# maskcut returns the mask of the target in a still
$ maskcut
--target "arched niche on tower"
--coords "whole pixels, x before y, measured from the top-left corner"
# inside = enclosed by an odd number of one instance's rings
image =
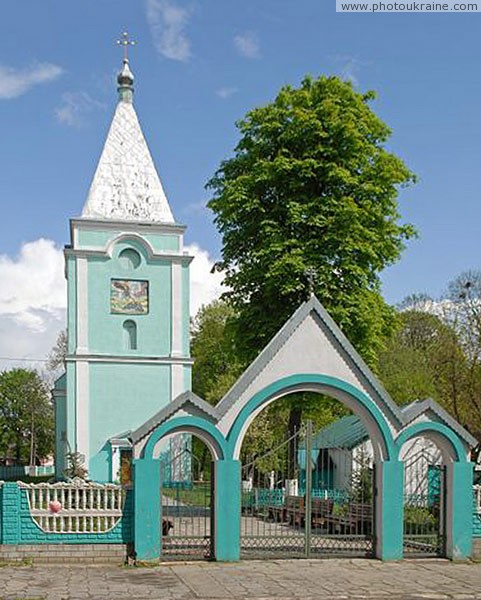
[[[110,258],[119,262],[120,266],[129,266],[134,270],[140,266],[149,262],[152,258],[154,254],[154,250],[149,242],[138,234],[129,233],[127,234],[122,234],[111,240],[106,249],[107,253]],[[137,253],[138,259],[133,258],[133,253]],[[128,259],[130,254],[130,262]]]

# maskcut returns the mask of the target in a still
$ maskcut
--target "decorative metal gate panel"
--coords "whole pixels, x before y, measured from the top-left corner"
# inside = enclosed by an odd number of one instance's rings
[[[307,423],[301,431],[261,456],[256,456],[245,462],[242,471],[241,557],[287,557],[370,556],[373,552],[373,462],[369,442],[362,441],[354,446],[329,443],[321,436],[313,436],[311,423]],[[350,422],[343,425],[350,428]]]
[[[188,443],[185,447],[172,457],[169,452],[161,462],[162,475],[161,504],[161,516],[162,538],[161,558],[182,560],[209,559],[213,557],[212,535],[213,527],[213,483],[210,479],[206,480],[199,480],[194,477],[200,471],[196,468],[198,460],[192,453]]]
[[[413,442],[407,453],[405,460],[404,473],[404,554],[406,558],[412,557],[445,556],[445,467],[441,463],[441,454],[432,443],[422,438]]]

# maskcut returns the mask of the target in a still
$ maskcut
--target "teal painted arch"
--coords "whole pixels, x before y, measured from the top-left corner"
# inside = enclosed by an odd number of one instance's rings
[[[209,448],[215,460],[223,460],[228,457],[227,447],[227,443],[221,432],[209,421],[201,417],[191,416],[183,416],[181,417],[174,417],[159,425],[150,435],[144,447],[142,454],[142,458],[152,459],[156,444],[163,438],[176,433],[190,433],[201,439]]]
[[[406,442],[415,437],[420,436],[431,438],[441,451],[444,459],[449,458],[455,462],[468,462],[467,451],[459,436],[448,426],[438,422],[432,421],[423,421],[412,425],[401,431],[395,440],[395,445],[397,454],[396,457],[399,458],[402,447]]]
[[[126,233],[123,233],[110,240],[106,248],[107,255],[113,258],[117,258],[121,251],[128,248],[134,249],[139,252],[145,262],[151,259],[154,253],[154,250],[151,244],[142,236],[134,232],[130,232]]]
[[[339,400],[360,417],[369,433],[377,460],[390,460],[397,455],[394,444],[394,439],[386,417],[372,399],[359,389],[345,381],[331,376],[320,374],[295,374],[277,380],[256,393],[244,406],[235,419],[227,435],[227,440],[231,457],[238,458],[243,439],[248,427],[258,413],[271,402],[291,393],[303,391],[322,393]]]

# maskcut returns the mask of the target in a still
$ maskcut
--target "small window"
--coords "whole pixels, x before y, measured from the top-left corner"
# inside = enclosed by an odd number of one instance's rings
[[[135,322],[131,320],[126,320],[123,325],[124,333],[124,347],[128,350],[137,350],[137,327]]]
[[[125,269],[135,269],[139,266],[141,262],[141,258],[138,252],[130,248],[128,248],[121,251],[119,255],[119,259],[121,267]]]

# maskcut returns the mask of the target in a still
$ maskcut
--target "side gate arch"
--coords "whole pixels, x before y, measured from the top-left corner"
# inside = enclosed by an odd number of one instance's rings
[[[403,445],[410,440],[421,436],[431,440],[437,447],[441,453],[445,469],[444,486],[443,519],[444,523],[443,532],[445,536],[444,544],[446,557],[453,559],[463,559],[469,557],[472,551],[473,504],[472,491],[474,465],[469,460],[466,444],[454,428],[438,421],[424,419],[410,424],[399,433],[395,440],[396,452],[399,460]],[[452,418],[431,400],[424,402],[424,418],[429,410],[435,413],[443,413],[446,421]],[[453,420],[452,424],[457,430],[460,426]]]
[[[422,434],[434,440],[442,450],[447,471],[446,552],[448,557],[460,559],[470,556],[472,539],[472,465],[468,459],[469,448],[477,441],[432,400],[416,401],[401,409],[389,395],[316,298],[314,296],[300,307],[214,408],[191,392],[185,392],[131,435],[134,454],[135,518],[135,551],[140,560],[155,560],[160,556],[159,469],[153,450],[162,438],[177,432],[192,433],[205,442],[214,457],[215,501],[214,547],[216,560],[238,560],[240,556],[241,474],[240,451],[244,436],[250,424],[267,405],[290,393],[305,391],[328,395],[340,401],[359,417],[371,438],[375,464],[375,556],[384,560],[397,560],[403,557],[403,516],[404,466],[399,453],[405,441]]]
[[[256,393],[249,399],[238,413],[230,428],[227,438],[229,451],[235,460],[239,460],[243,440],[249,426],[260,412],[270,404],[289,394],[299,392],[312,392],[326,395],[338,400],[360,418],[369,434],[373,449],[376,478],[383,482],[374,492],[374,528],[376,533],[374,553],[381,558],[390,558],[395,544],[393,537],[392,524],[394,519],[399,519],[399,515],[395,513],[396,504],[390,494],[398,483],[398,472],[401,467],[396,459],[397,451],[389,423],[377,405],[372,402],[365,392],[345,381],[329,375],[312,373],[297,373],[277,380]]]
[[[230,521],[232,512],[236,510],[237,495],[228,492],[233,483],[235,489],[237,465],[230,460],[226,440],[213,423],[212,408],[202,400],[189,391],[177,398],[172,404],[161,411],[139,429],[131,434],[133,449],[134,520],[134,549],[137,559],[143,561],[156,561],[162,555],[161,540],[161,476],[160,459],[156,454],[156,449],[162,441],[175,434],[185,433],[194,435],[204,442],[209,449],[213,458],[214,472],[214,489],[223,491],[219,494],[214,492],[214,529],[211,533],[214,555],[217,560],[230,561],[236,559],[235,544],[235,526],[233,531]]]

